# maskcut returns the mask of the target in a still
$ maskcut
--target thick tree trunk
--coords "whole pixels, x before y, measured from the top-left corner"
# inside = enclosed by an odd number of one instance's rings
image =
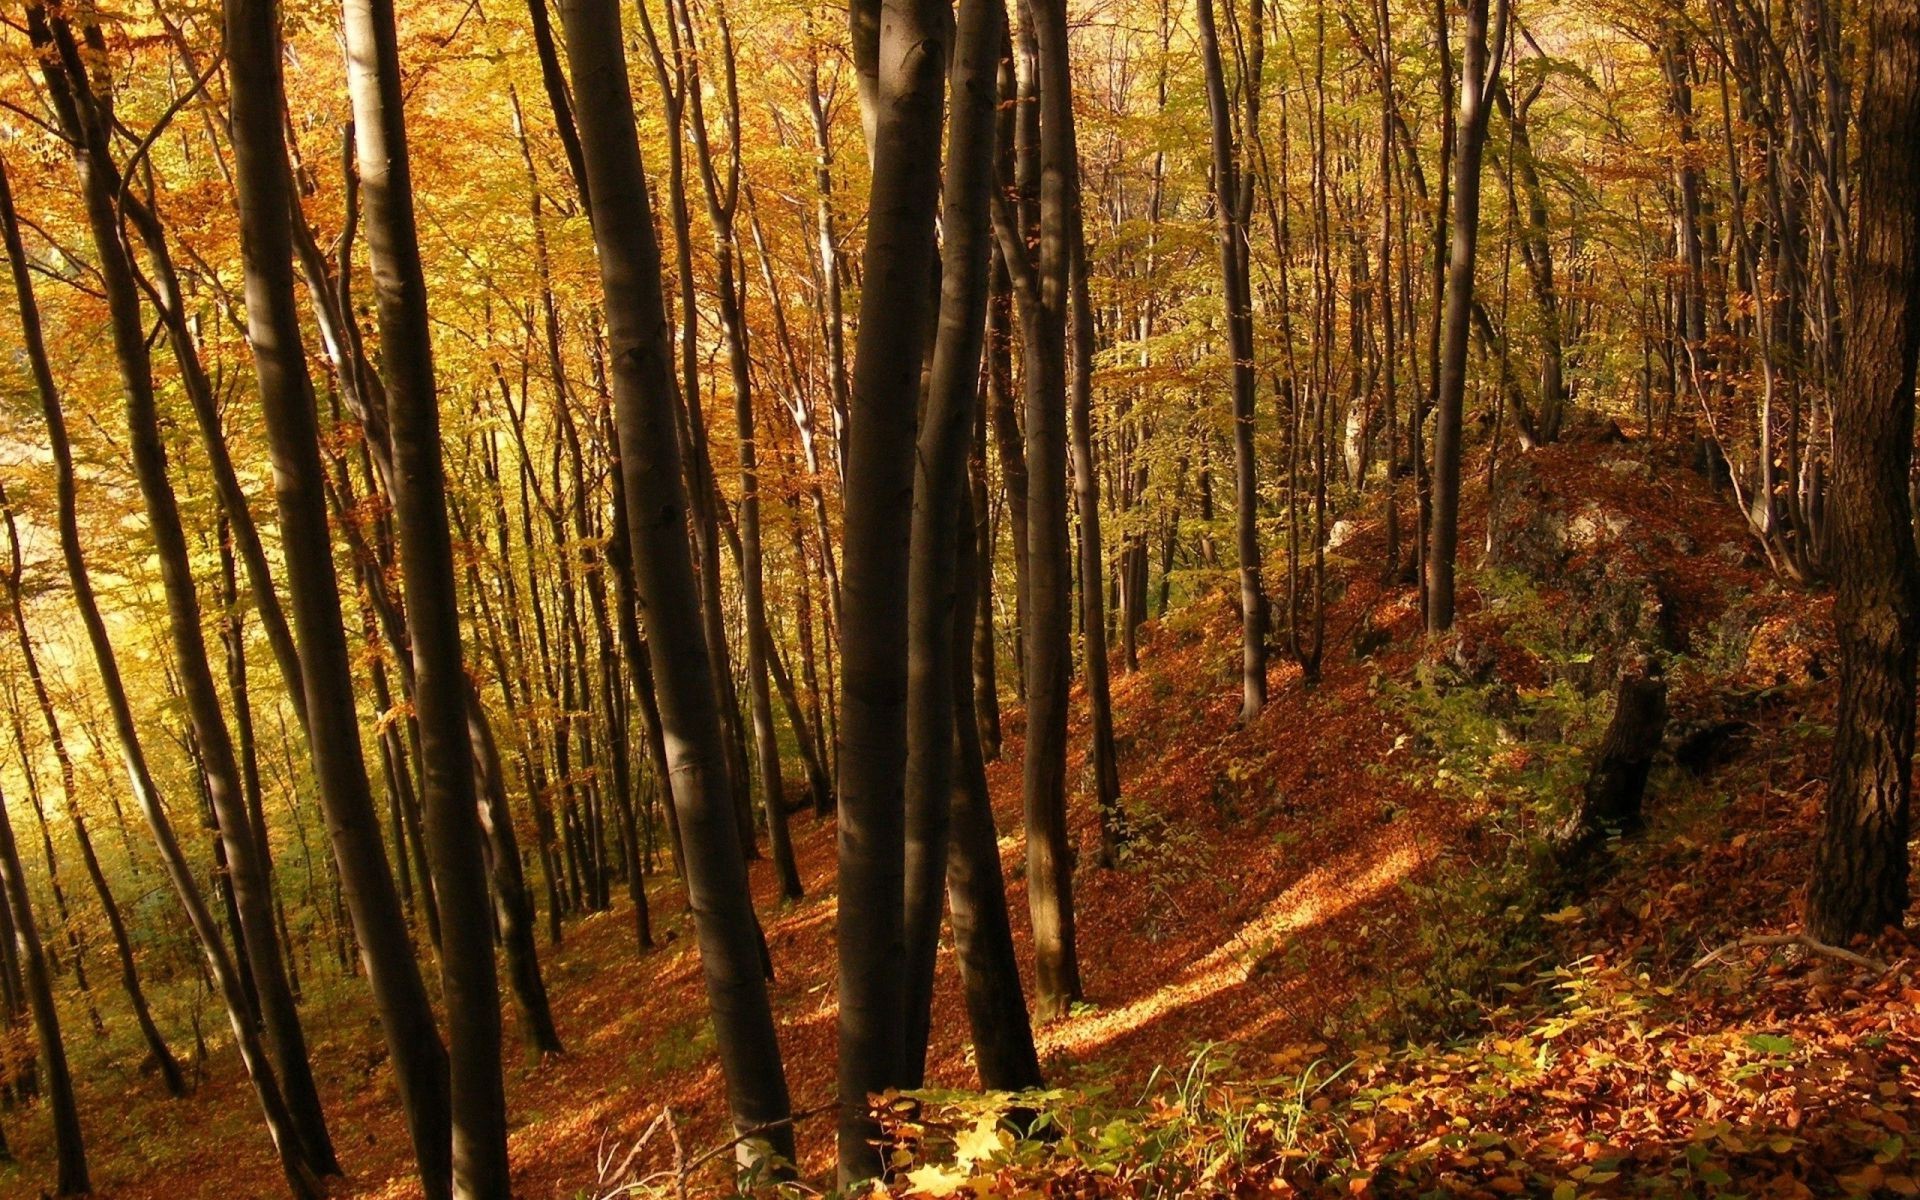
[[[272,0],[227,0],[226,19],[235,174],[244,260],[248,331],[271,450],[296,633],[302,662],[310,747],[336,864],[395,1073],[424,1189],[430,1198],[450,1195],[448,1066],[387,860],[362,751],[354,682],[334,566],[313,393],[302,346],[292,266],[291,207],[294,202],[286,165],[280,36]]]
[[[1920,585],[1907,487],[1913,438],[1916,347],[1920,342],[1920,132],[1920,12],[1902,0],[1875,0],[1867,5],[1859,142],[1872,150],[1863,159],[1851,256],[1852,318],[1844,346],[1843,386],[1834,401],[1833,561],[1837,568],[1835,614],[1841,657],[1839,705],[1824,824],[1808,898],[1807,928],[1816,938],[1837,943],[1902,922],[1909,901],[1910,769],[1913,748],[1916,635],[1920,633]]]
[[[873,169],[869,227],[852,381],[843,561],[841,758],[839,772],[839,1171],[843,1186],[881,1175],[884,1168],[867,1096],[900,1084],[905,1052],[904,898],[908,698],[908,602],[899,582],[908,576],[914,483],[916,413],[928,332],[940,167],[942,101],[951,31],[941,0],[882,0],[878,8],[877,50],[871,100]]]
[[[669,321],[660,288],[661,264],[639,152],[617,6],[610,0],[564,0],[560,12],[576,90],[582,143],[596,214],[594,226],[609,334],[609,360],[636,589],[645,614],[661,721],[670,760],[668,775],[686,854],[687,884],[731,1112],[737,1131],[757,1133],[742,1146],[744,1155],[794,1160],[790,1103],[770,1006],[734,808],[712,673],[689,546]]]

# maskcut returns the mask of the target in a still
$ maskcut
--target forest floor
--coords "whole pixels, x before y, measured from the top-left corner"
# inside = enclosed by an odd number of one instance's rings
[[[1237,615],[1212,591],[1148,626],[1138,671],[1114,675],[1115,716],[1132,838],[1117,868],[1096,867],[1081,734],[1073,731],[1078,932],[1087,1003],[1038,1031],[1055,1127],[1047,1139],[1015,1141],[978,1102],[938,1096],[902,1131],[923,1155],[899,1189],[933,1195],[1367,1194],[1918,1194],[1909,1140],[1920,1083],[1920,963],[1911,944],[1860,947],[1871,968],[1783,946],[1738,947],[1697,971],[1694,960],[1746,934],[1792,934],[1818,816],[1835,684],[1824,599],[1781,587],[1749,553],[1737,511],[1665,447],[1584,443],[1531,454],[1501,505],[1472,489],[1462,546],[1483,547],[1489,520],[1522,541],[1539,511],[1559,510],[1551,565],[1529,576],[1506,555],[1465,575],[1462,636],[1443,652],[1427,645],[1412,588],[1382,581],[1383,533],[1376,522],[1345,531],[1331,558],[1322,678],[1309,688],[1282,654],[1266,712],[1239,726]],[[565,943],[542,951],[565,1056],[509,1066],[515,1193],[529,1200],[599,1195],[724,1143],[724,1103],[691,933],[678,886],[662,876],[650,893],[662,948],[638,954],[626,907],[567,924]],[[193,1097],[166,1101],[125,1047],[73,1034],[98,1194],[128,1200],[227,1200],[280,1193],[275,1165],[230,1047],[214,1039]],[[1583,755],[1605,725],[1610,691],[1595,680],[1625,625],[1666,638],[1673,723],[1649,793],[1650,828],[1575,876],[1542,864],[1539,845],[1577,797]],[[777,974],[772,995],[796,1110],[813,1113],[831,1100],[834,1067],[833,826],[797,813],[792,830],[808,899],[781,909],[765,862],[752,871]],[[352,1197],[416,1197],[384,1052],[359,979],[309,981],[308,1032]],[[1019,948],[1027,955],[1017,709],[991,776]],[[935,1089],[974,1086],[952,955],[942,952],[929,1077]],[[48,1156],[42,1117],[3,1118],[21,1165],[0,1167],[0,1195],[33,1195]],[[801,1120],[802,1165],[816,1180],[830,1166],[831,1118]],[[690,1195],[721,1191],[721,1155],[694,1177]],[[1634,587],[1661,610],[1609,617]]]

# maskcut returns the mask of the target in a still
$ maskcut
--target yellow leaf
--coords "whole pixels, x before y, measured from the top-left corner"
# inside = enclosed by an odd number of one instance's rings
[[[970,1176],[968,1172],[951,1167],[930,1164],[909,1172],[908,1181],[913,1194],[932,1196],[937,1198],[951,1196],[960,1190]]]
[[[972,1128],[959,1134],[955,1140],[957,1161],[965,1166],[987,1160],[1005,1148],[1006,1136],[997,1126],[995,1118],[991,1116],[981,1116]]]

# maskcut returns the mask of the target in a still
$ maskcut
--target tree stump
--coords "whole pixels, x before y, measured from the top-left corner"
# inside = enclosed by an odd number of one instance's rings
[[[1655,669],[1643,669],[1624,674],[1618,682],[1613,717],[1592,758],[1580,806],[1554,836],[1556,854],[1564,864],[1583,859],[1609,837],[1636,832],[1644,826],[1643,798],[1653,759],[1662,742],[1667,720],[1667,690],[1665,680]]]

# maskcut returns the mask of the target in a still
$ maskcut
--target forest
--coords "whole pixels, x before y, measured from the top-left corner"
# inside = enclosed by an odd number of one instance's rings
[[[1157,1197],[1318,1196],[1920,1196],[1920,967],[1911,804],[1920,595],[1914,407],[1920,339],[1920,8],[1910,0],[84,0],[8,0],[0,31],[0,1195],[165,1199],[684,1200],[705,1196]]]

